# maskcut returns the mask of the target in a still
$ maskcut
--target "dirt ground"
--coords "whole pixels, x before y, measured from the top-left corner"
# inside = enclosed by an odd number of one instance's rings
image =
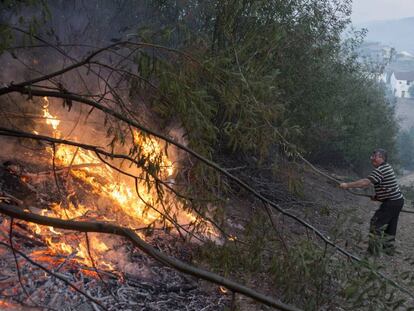
[[[304,169],[303,176],[303,191],[300,200],[311,203],[310,205],[300,207],[290,208],[289,211],[294,213],[314,226],[324,234],[329,235],[336,223],[341,223],[345,228],[345,237],[337,243],[354,255],[363,258],[367,253],[369,225],[371,218],[378,207],[379,203],[372,201],[368,198],[354,195],[340,188],[335,184],[310,169]],[[399,275],[404,271],[413,271],[412,259],[407,261],[407,258],[414,258],[414,237],[412,228],[414,224],[414,208],[411,207],[411,202],[406,202],[404,209],[413,213],[401,213],[396,240],[397,252],[394,256],[384,255],[368,259],[382,266],[380,271],[400,284]],[[266,307],[255,303],[246,298],[238,296],[236,300],[240,311],[271,310]],[[323,171],[333,177],[348,181],[360,178],[349,171],[341,171],[335,170],[335,174],[328,170]],[[356,233],[360,233],[362,239],[357,241],[355,237]],[[413,294],[414,288],[408,288]],[[373,192],[372,188],[365,193]],[[348,219],[342,223],[341,219]],[[414,173],[411,178],[414,180]]]
[[[329,183],[323,181],[323,178],[310,172],[305,179],[305,187],[307,190],[307,196],[320,201],[321,204],[328,202],[333,211],[331,217],[336,217],[342,213],[349,213],[349,217],[353,220],[348,224],[350,233],[347,250],[361,258],[366,256],[366,252],[370,219],[379,206],[380,203],[372,201],[368,198],[360,197],[356,196]],[[414,209],[411,201],[406,200],[403,210],[407,211],[400,214],[398,230],[396,238],[397,253],[393,256],[389,256],[384,254],[376,258],[369,258],[382,266],[380,271],[392,279],[400,283],[399,276],[403,271],[413,271],[414,245],[414,237],[413,233],[414,217]],[[414,172],[412,174],[405,176],[398,182],[401,184],[407,185],[414,183]],[[345,180],[353,180],[359,178],[348,172],[340,172]],[[357,232],[358,230],[362,236],[362,241],[358,242],[353,239],[351,232]],[[373,193],[373,189],[369,189],[367,193]],[[414,288],[407,288],[413,293],[414,293]],[[413,301],[412,305],[414,305],[414,301],[409,297],[409,301]],[[412,101],[413,107],[414,113],[414,101]],[[322,228],[325,226],[321,223]],[[315,218],[317,222],[319,218]]]

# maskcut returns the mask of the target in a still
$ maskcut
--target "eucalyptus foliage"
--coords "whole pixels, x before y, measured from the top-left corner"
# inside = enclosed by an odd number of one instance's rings
[[[218,153],[245,152],[254,154],[263,159],[270,155],[274,157],[274,147],[281,143],[281,134],[291,142],[290,149],[298,150],[308,155],[312,160],[337,164],[354,164],[359,170],[367,166],[366,158],[372,148],[380,146],[393,153],[396,130],[393,107],[387,101],[372,69],[357,63],[356,51],[364,36],[364,32],[353,32],[345,42],[342,35],[350,22],[351,2],[326,0],[266,1],[241,0],[227,1],[208,1],[187,0],[172,3],[168,1],[150,1],[148,5],[152,14],[150,23],[139,31],[141,38],[185,51],[197,60],[165,58],[153,53],[144,57],[163,61],[163,66],[141,67],[141,72],[150,73],[148,78],[157,81],[162,95],[168,95],[168,103],[161,97],[153,99],[152,106],[166,120],[180,120],[187,132],[191,147],[211,157]]]

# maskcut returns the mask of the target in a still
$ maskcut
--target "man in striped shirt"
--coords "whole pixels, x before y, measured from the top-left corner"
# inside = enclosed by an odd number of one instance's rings
[[[404,199],[399,187],[392,167],[387,162],[387,152],[383,149],[375,149],[370,158],[374,169],[368,177],[352,182],[339,184],[342,189],[357,188],[364,188],[374,184],[375,196],[373,199],[382,203],[379,208],[375,213],[371,220],[370,233],[370,242],[368,252],[376,254],[382,249],[388,254],[392,255],[395,249],[394,244],[397,228],[399,215],[404,203]]]

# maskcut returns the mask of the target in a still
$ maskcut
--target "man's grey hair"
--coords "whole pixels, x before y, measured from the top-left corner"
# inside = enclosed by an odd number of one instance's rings
[[[381,156],[381,158],[385,161],[383,162],[387,162],[387,152],[386,150],[381,148],[378,148],[374,150],[373,153],[373,154],[377,154]]]

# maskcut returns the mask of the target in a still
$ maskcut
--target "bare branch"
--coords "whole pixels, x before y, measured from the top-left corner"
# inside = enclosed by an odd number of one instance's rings
[[[179,271],[223,286],[233,291],[244,295],[267,305],[281,310],[294,311],[301,310],[295,307],[285,304],[279,301],[257,292],[247,287],[233,281],[211,272],[197,268],[167,255],[157,250],[143,240],[130,229],[103,222],[80,222],[47,217],[27,212],[17,209],[13,206],[0,203],[0,212],[8,216],[42,225],[51,226],[62,229],[84,232],[92,232],[114,234],[128,239],[138,248],[156,260]]]
[[[36,304],[37,303],[33,302],[23,283],[21,278],[21,274],[19,265],[16,253],[16,249],[14,248],[13,241],[13,230],[14,220],[12,216],[10,220],[9,236],[10,250],[11,248],[14,257],[16,268],[18,279],[20,286],[27,297],[30,300],[34,303]]]
[[[15,249],[10,245],[1,241],[0,240],[0,245],[2,245],[12,249],[13,251],[14,252],[18,254],[24,258],[29,262],[35,266],[41,269],[47,273],[58,279],[74,289],[74,290],[78,292],[94,303],[100,306],[100,307],[105,310],[109,310],[98,301],[88,294],[84,292],[68,281],[64,278],[48,269],[42,265],[39,264],[34,261],[29,257],[20,251]]]
[[[176,53],[185,57],[190,60],[199,64],[199,62],[190,55],[184,52],[171,48],[159,45],[141,42],[122,41],[110,45],[91,52],[84,60],[80,61],[62,69],[58,71],[27,81],[16,84],[11,84],[14,86],[23,87],[32,85],[38,82],[48,80],[52,78],[56,77],[80,67],[87,65],[98,55],[113,48],[120,46],[128,46],[149,47]],[[8,86],[0,89],[0,95],[6,94],[11,91]]]
[[[115,300],[118,300],[116,296],[111,292],[108,285],[103,278],[101,274],[97,268],[95,261],[91,252],[90,243],[89,237],[87,232],[85,232],[85,237],[88,255],[92,264],[94,271],[98,276],[101,281],[104,285],[105,287],[111,295]]]

